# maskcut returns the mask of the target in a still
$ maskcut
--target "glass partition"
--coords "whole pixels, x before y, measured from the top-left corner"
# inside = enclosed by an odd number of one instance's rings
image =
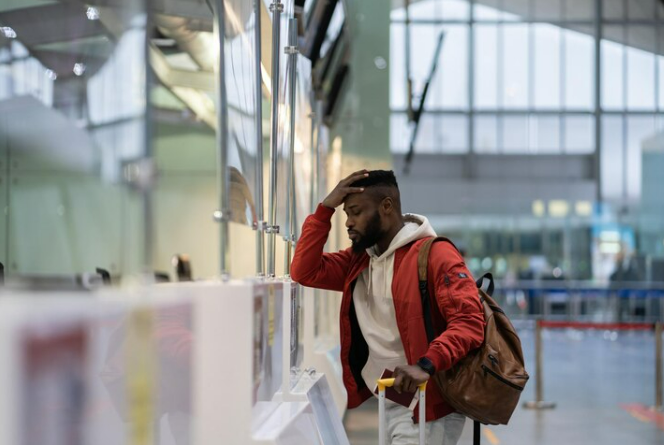
[[[153,209],[155,224],[153,253],[155,269],[168,275],[172,269],[171,260],[176,256],[188,258],[193,278],[211,276],[218,274],[219,230],[211,215],[218,207],[217,172],[218,168],[216,136],[217,124],[216,93],[218,89],[215,77],[218,53],[213,27],[213,13],[207,4],[177,8],[175,3],[151,15],[151,37],[148,45],[149,65],[154,74],[150,80],[151,102],[151,131],[157,176],[154,188]]]
[[[0,8],[0,198],[4,211],[0,223],[0,259],[9,275],[72,275],[104,269],[115,275],[136,271],[147,262],[143,197],[127,186],[127,179],[138,179],[145,170],[138,162],[146,153],[146,112],[145,65],[146,13],[140,2],[118,1],[111,6],[86,5],[76,2],[59,3],[43,2],[4,2]]]

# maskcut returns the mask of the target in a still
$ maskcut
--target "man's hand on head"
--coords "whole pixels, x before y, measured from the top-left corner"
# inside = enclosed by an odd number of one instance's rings
[[[361,179],[368,177],[369,173],[365,168],[364,170],[358,171],[350,175],[341,181],[339,183],[321,203],[327,208],[334,209],[343,203],[346,197],[350,194],[363,192],[365,188],[357,187],[351,187],[351,184]]]
[[[398,393],[407,392],[415,392],[419,385],[429,380],[430,375],[420,367],[416,365],[408,366],[400,366],[395,368],[393,375],[395,379],[393,387]]]

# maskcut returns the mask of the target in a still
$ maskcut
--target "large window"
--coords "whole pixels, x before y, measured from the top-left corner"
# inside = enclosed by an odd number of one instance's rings
[[[392,11],[391,67],[392,151],[398,153],[408,151],[411,127],[407,118],[407,74],[409,70],[416,98],[421,91],[432,64],[438,35],[444,32],[444,44],[438,60],[438,70],[432,81],[416,145],[416,151],[429,153],[592,154],[600,147],[602,191],[606,198],[628,199],[639,195],[640,144],[643,139],[664,128],[664,30],[664,5],[656,0],[422,0],[410,5],[410,70],[406,65],[406,11],[402,7]]]

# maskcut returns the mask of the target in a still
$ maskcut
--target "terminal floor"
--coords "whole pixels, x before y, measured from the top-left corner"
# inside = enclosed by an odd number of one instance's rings
[[[482,443],[493,445],[585,445],[589,444],[616,445],[664,445],[664,414],[649,410],[655,401],[655,353],[654,336],[651,332],[552,330],[545,330],[543,334],[544,380],[544,399],[558,404],[553,410],[533,411],[518,407],[508,426],[482,426]],[[375,445],[378,441],[377,402],[371,399],[358,409],[348,411],[344,421],[352,445]],[[527,367],[531,377],[520,401],[534,400],[535,389],[534,340],[532,330],[521,330],[521,335]],[[472,444],[472,422],[468,420],[459,445]]]

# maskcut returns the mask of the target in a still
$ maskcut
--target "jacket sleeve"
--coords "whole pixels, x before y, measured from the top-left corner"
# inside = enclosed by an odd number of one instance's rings
[[[324,253],[323,250],[328,238],[331,227],[331,218],[335,211],[320,204],[315,213],[307,217],[303,225],[301,235],[298,241],[291,267],[291,279],[305,286],[337,291],[342,291],[349,268],[350,261],[353,254],[350,249],[343,250],[336,253]]]
[[[477,287],[460,254],[449,242],[436,242],[432,247],[429,266],[429,277],[435,277],[433,282],[437,304],[447,324],[445,331],[432,341],[427,352],[424,357],[431,361],[437,371],[448,370],[471,351],[479,347],[483,343],[485,323],[483,308],[479,298]]]

